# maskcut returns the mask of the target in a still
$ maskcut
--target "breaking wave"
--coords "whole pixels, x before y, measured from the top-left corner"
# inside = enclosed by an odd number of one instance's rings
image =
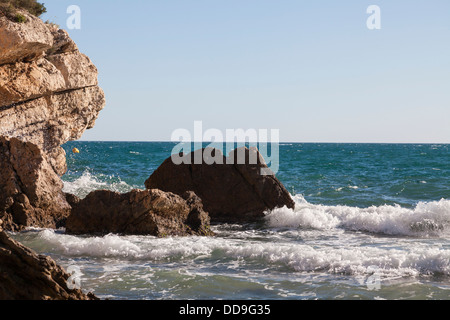
[[[268,225],[275,228],[309,228],[323,230],[337,228],[343,228],[347,230],[359,231],[397,236],[437,236],[444,235],[449,232],[450,220],[450,200],[443,199],[439,201],[418,203],[415,208],[405,208],[395,205],[374,206],[367,208],[362,208],[346,206],[329,206],[308,203],[301,195],[297,195],[293,198],[296,204],[295,209],[279,208],[267,213],[265,218]]]
[[[332,274],[361,275],[371,275],[375,270],[380,278],[390,279],[398,277],[414,277],[426,275],[439,275],[450,276],[450,250],[439,246],[420,246],[404,243],[395,248],[390,247],[356,246],[341,242],[341,246],[317,245],[285,241],[281,242],[273,241],[266,242],[248,241],[243,242],[237,239],[194,237],[176,237],[160,238],[140,236],[120,236],[111,234],[101,237],[80,237],[63,234],[50,230],[39,230],[32,233],[33,241],[38,241],[43,251],[50,250],[69,258],[84,257],[106,259],[110,262],[121,264],[121,261],[136,262],[141,261],[159,263],[182,263],[186,266],[192,265],[194,271],[200,264],[204,267],[209,265],[217,267],[224,266],[229,270],[240,270],[245,267],[264,265],[265,268],[299,272],[315,272]]]
[[[84,171],[82,175],[78,178],[72,181],[64,181],[64,185],[63,192],[70,193],[82,198],[86,197],[90,192],[97,190],[109,190],[124,193],[132,190],[134,186],[131,186],[124,181],[120,179],[120,177],[102,175],[96,176],[92,175],[89,171]]]

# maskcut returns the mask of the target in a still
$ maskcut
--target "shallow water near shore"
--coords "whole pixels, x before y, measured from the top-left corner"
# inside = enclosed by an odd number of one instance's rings
[[[295,210],[283,208],[268,212],[264,221],[253,225],[214,225],[215,237],[158,238],[146,236],[120,236],[111,234],[101,237],[83,237],[66,235],[63,230],[29,230],[12,236],[39,253],[48,254],[65,268],[77,268],[80,283],[84,291],[92,291],[101,298],[120,299],[421,299],[450,299],[450,154],[448,145],[307,144],[285,143],[280,145],[280,170],[276,175],[291,193],[296,203]],[[82,197],[95,189],[107,189],[123,192],[136,188],[144,188],[143,183],[171,152],[174,143],[108,142],[73,142],[66,145],[69,170],[63,178],[66,191]],[[81,151],[76,155],[69,152],[74,146]]]

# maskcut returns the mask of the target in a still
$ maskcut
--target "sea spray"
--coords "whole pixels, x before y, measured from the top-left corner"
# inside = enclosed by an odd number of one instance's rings
[[[336,237],[334,244],[324,241],[306,242],[290,241],[285,234],[282,240],[276,236],[266,236],[270,241],[241,240],[228,237],[218,228],[218,238],[190,237],[176,237],[160,238],[140,236],[128,236],[108,235],[101,237],[79,237],[71,236],[51,230],[33,230],[26,235],[15,235],[25,243],[34,243],[38,240],[42,249],[74,259],[82,258],[103,259],[105,264],[130,265],[145,262],[168,266],[174,263],[182,265],[193,274],[207,270],[226,268],[221,271],[236,272],[245,268],[249,274],[259,273],[260,268],[274,272],[313,272],[348,275],[368,275],[375,265],[382,277],[413,277],[436,274],[450,276],[450,249],[438,245],[430,246],[422,245],[416,246],[407,241],[399,241],[395,247],[385,246],[362,245],[348,241],[337,233],[332,236]],[[262,229],[258,235],[262,236],[266,231]],[[308,234],[298,233],[303,237]]]
[[[119,177],[117,177],[114,175],[108,175],[110,176],[100,174],[94,175],[88,170],[85,170],[81,176],[71,181],[64,180],[64,186],[63,190],[64,192],[73,194],[81,198],[85,197],[91,192],[97,190],[102,189],[124,193],[132,190],[133,186],[129,185]]]
[[[449,232],[448,228],[450,221],[450,200],[444,200],[429,202],[420,202],[414,209],[404,208],[397,206],[386,205],[380,206],[374,206],[367,208],[362,208],[346,206],[330,206],[310,204],[300,195],[296,195],[294,198],[296,205],[295,209],[279,208],[267,213],[265,218],[269,227],[306,228],[320,229],[343,228],[349,230],[400,236],[435,236],[444,235]]]

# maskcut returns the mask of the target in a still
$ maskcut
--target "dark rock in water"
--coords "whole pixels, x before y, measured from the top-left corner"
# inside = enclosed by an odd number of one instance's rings
[[[37,254],[9,237],[1,228],[2,221],[0,219],[0,300],[97,300],[98,298],[91,293],[85,294],[79,289],[73,288],[69,288],[68,283],[70,276],[63,268],[58,265],[49,257]]]
[[[93,191],[85,198],[75,205],[66,223],[66,232],[70,234],[90,234],[101,235],[112,233],[127,235],[179,236],[192,235],[213,235],[209,228],[210,217],[204,210],[201,200],[192,192],[184,193],[182,197],[177,195],[159,190],[134,190],[125,194],[105,190]]]
[[[12,231],[20,231],[27,227],[57,228],[69,214],[71,208],[62,192],[63,184],[59,177],[47,160],[45,155],[39,147],[30,142],[24,142],[16,138],[0,137],[0,217],[4,222],[3,228]]]
[[[68,193],[64,193],[66,200],[69,204],[72,207],[76,207],[74,206],[78,205],[81,200],[80,198],[75,195]]]
[[[294,208],[295,204],[289,193],[267,166],[258,150],[254,148],[240,148],[233,151],[227,158],[217,149],[205,148],[183,156],[184,162],[177,165],[169,158],[153,173],[145,183],[146,188],[151,189],[155,188],[181,195],[187,191],[193,191],[201,198],[205,209],[209,213],[212,222],[226,222],[230,223],[243,222],[254,222],[263,217],[265,211],[281,207]]]

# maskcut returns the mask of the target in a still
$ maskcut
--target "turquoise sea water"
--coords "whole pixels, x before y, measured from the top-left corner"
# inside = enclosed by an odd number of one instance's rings
[[[13,236],[38,252],[50,255],[66,268],[77,268],[82,289],[92,291],[103,298],[122,299],[450,299],[450,145],[378,144],[310,144],[282,143],[279,147],[279,170],[276,175],[292,195],[296,203],[296,209],[280,208],[268,213],[264,222],[253,225],[214,225],[215,237],[160,238],[135,236],[74,237],[64,234],[64,230],[30,230]],[[160,142],[71,142],[66,145],[68,172],[63,178],[66,191],[84,197],[92,190],[105,189],[126,192],[134,188],[144,188],[144,182],[171,153],[174,143]],[[76,146],[81,152],[74,155],[70,150]]]

